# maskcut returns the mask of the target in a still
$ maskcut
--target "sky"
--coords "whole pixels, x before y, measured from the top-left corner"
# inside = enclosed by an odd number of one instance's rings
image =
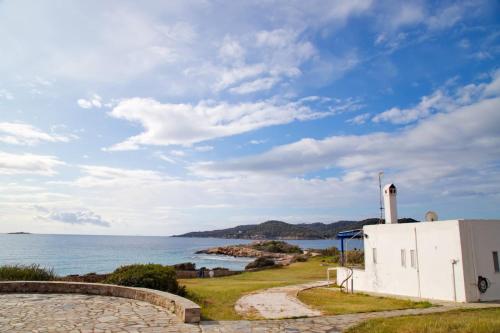
[[[422,219],[428,210],[436,211],[440,219],[471,218],[500,218],[500,3],[496,1],[378,1],[374,0],[266,1],[112,1],[44,1],[0,0],[0,232],[26,231],[44,233],[143,235],[169,235],[198,230],[208,230],[277,219],[293,223],[363,219],[379,215],[378,173],[384,171],[383,182],[397,184],[399,216]]]

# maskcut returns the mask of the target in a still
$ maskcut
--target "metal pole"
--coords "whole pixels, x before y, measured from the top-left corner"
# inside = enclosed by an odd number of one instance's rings
[[[384,211],[382,196],[382,192],[381,179],[383,175],[383,174],[382,170],[378,175],[379,183],[379,197],[380,211],[380,215],[379,224],[382,224],[383,216],[383,209]]]
[[[342,236],[341,241],[341,266],[344,266],[345,259],[344,256],[344,239]]]
[[[453,297],[455,302],[457,301],[456,290],[455,273],[455,265],[457,264],[458,260],[454,259],[451,262],[452,266],[452,270],[453,288]]]

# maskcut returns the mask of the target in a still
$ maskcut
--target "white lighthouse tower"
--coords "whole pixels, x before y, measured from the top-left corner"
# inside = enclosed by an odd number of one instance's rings
[[[386,185],[383,190],[384,201],[385,219],[385,224],[391,224],[398,223],[397,208],[397,202],[396,197],[397,191],[395,185],[391,183]]]

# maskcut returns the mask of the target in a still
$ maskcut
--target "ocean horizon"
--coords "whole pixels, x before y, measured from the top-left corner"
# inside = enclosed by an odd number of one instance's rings
[[[62,276],[71,274],[102,273],[108,273],[123,265],[138,263],[155,263],[169,265],[185,262],[194,262],[198,268],[205,267],[210,268],[223,267],[235,270],[241,270],[254,259],[215,255],[197,254],[195,252],[209,247],[249,243],[254,240],[243,239],[191,238],[163,236],[74,235],[54,234],[0,234],[0,265],[13,264],[38,264],[45,267],[54,269],[55,273]],[[285,240],[289,243],[297,245],[304,249],[309,248],[315,248],[319,249],[334,246],[339,246],[339,240],[333,239],[324,239],[320,240]],[[356,240],[352,240],[347,244],[348,248],[362,248],[362,243]]]

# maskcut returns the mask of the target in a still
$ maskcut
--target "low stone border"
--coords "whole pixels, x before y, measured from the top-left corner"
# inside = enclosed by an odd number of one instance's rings
[[[200,320],[200,307],[195,303],[185,298],[170,293],[144,288],[139,288],[122,286],[106,284],[58,281],[9,281],[5,282],[0,282],[0,293],[71,293],[121,297],[147,302],[159,306],[163,307],[177,315],[182,322],[189,323],[198,323]]]

